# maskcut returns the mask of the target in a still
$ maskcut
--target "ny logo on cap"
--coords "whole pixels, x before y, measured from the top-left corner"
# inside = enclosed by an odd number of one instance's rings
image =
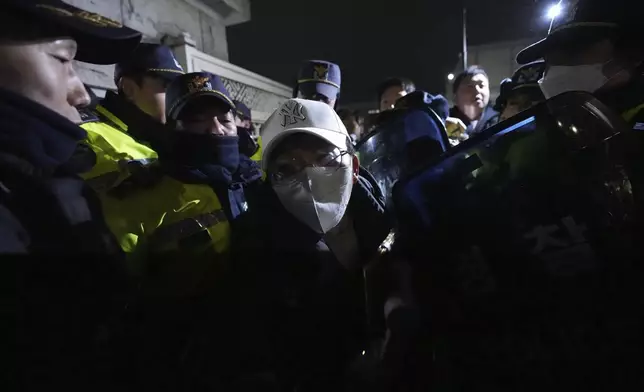
[[[191,94],[195,92],[213,90],[212,86],[208,77],[202,76],[195,76],[188,84],[188,89]]]
[[[329,68],[327,64],[315,64],[313,68],[314,68],[314,72],[313,79],[318,80],[327,80],[328,76]]]
[[[290,125],[296,124],[298,120],[301,121],[306,120],[306,118],[302,111],[303,107],[300,103],[293,101],[291,102],[286,102],[280,110],[280,115],[282,116],[282,120],[281,124],[284,128],[285,126]]]

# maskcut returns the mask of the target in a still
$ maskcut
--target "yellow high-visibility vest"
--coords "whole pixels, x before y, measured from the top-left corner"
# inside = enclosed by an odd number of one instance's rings
[[[122,248],[128,255],[128,268],[133,276],[155,276],[154,280],[159,291],[167,293],[190,293],[198,288],[208,276],[223,268],[230,245],[231,235],[230,225],[218,197],[209,185],[187,184],[165,175],[152,188],[138,189],[125,197],[115,197],[108,194],[100,195],[106,222]],[[165,260],[162,254],[173,254],[171,260]],[[164,265],[158,265],[159,254]]]
[[[154,162],[158,159],[157,153],[147,146],[137,141],[127,134],[127,125],[100,105],[95,110],[110,121],[94,121],[86,122],[80,125],[88,134],[85,142],[96,154],[96,163],[90,171],[82,174],[83,178],[99,193],[115,187],[129,176],[128,163],[137,162],[145,166]]]

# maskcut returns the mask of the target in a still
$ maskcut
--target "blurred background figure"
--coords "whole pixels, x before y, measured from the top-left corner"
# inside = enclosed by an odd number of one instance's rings
[[[236,106],[235,111],[235,122],[239,131],[241,129],[252,130],[252,118],[251,109],[246,105],[242,102],[237,100],[233,100],[233,102]]]
[[[309,60],[304,62],[298,73],[297,83],[292,97],[324,102],[333,108],[337,108],[341,87],[341,70],[338,65],[327,61],[319,60]]]
[[[481,68],[477,66],[471,66],[456,77],[453,83],[453,89],[455,106],[450,110],[450,116],[461,120],[466,127],[466,131],[470,136],[477,133],[494,124],[498,118],[498,114],[493,108],[488,106],[490,99],[490,92],[489,79],[485,71]]]
[[[397,100],[402,97],[416,90],[415,84],[409,79],[396,77],[387,79],[380,84],[377,88],[377,95],[380,112],[393,109]]]
[[[364,118],[358,110],[342,109],[338,111],[338,114],[345,126],[354,144],[363,136],[364,132]]]
[[[255,129],[252,120],[251,109],[241,101],[233,100],[235,106],[235,110],[234,114],[239,140],[240,153],[250,158],[255,161],[261,160],[261,138],[258,137],[257,142],[255,139]]]
[[[541,90],[538,82],[543,76],[545,69],[545,62],[541,61],[537,61],[525,65],[516,70],[512,77],[503,81],[501,85],[501,93],[496,101],[495,108],[500,114],[500,121],[505,120],[545,100],[545,98]]]

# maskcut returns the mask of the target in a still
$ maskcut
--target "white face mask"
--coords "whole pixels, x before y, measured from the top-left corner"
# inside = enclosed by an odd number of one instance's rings
[[[610,80],[603,73],[604,63],[595,64],[572,66],[551,66],[543,78],[539,82],[540,87],[546,99],[550,98],[565,92],[574,91],[583,91],[593,93],[605,85]]]
[[[353,173],[351,167],[343,166],[339,168],[333,167],[308,167],[303,170],[296,180],[282,184],[273,184],[273,188],[283,206],[298,219],[315,231],[322,234],[326,233],[338,225],[345,213],[350,199],[353,183]]]

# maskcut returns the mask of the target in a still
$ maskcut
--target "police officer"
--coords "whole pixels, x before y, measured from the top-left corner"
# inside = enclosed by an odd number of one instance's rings
[[[511,117],[522,111],[526,110],[535,105],[541,102],[545,99],[538,82],[543,76],[546,64],[542,61],[537,61],[525,65],[516,70],[512,77],[502,82],[501,89],[501,93],[496,101],[495,108],[500,114],[500,120],[502,121]]]
[[[256,184],[261,175],[260,167],[246,155],[240,152],[238,130],[235,119],[236,107],[220,77],[206,72],[198,72],[180,76],[168,87],[167,106],[168,127],[172,130],[172,150],[169,154],[176,168],[180,166],[182,170],[171,172],[179,178],[183,175],[190,179],[189,183],[199,182],[210,185],[221,201],[226,215],[229,221],[233,221],[249,209],[244,192],[248,184]],[[193,178],[196,171],[201,172],[199,181]]]
[[[120,184],[117,192],[108,193],[102,200],[107,221],[128,256],[130,272],[139,277],[145,301],[144,324],[147,331],[141,340],[146,372],[141,377],[151,389],[183,389],[187,384],[171,384],[179,377],[186,382],[199,382],[183,371],[197,372],[196,368],[181,366],[179,360],[184,355],[184,364],[194,358],[195,353],[187,348],[201,345],[193,342],[205,337],[195,333],[195,328],[214,312],[224,318],[222,309],[228,297],[219,294],[227,282],[229,243],[238,218],[248,210],[249,201],[246,197],[250,187],[261,180],[261,171],[256,163],[240,153],[234,114],[235,107],[220,78],[208,73],[192,73],[179,76],[168,87],[165,104],[170,150],[159,151],[159,179],[150,185]],[[219,336],[214,326],[206,337]],[[217,355],[216,350],[208,356]]]
[[[327,61],[319,60],[309,60],[304,62],[299,71],[297,83],[293,94],[293,98],[299,98],[325,102],[335,109],[337,107],[341,86],[341,71],[338,65]]]
[[[124,183],[102,198],[107,221],[123,248],[130,256],[131,272],[144,277],[154,268],[154,278],[147,284],[153,296],[191,296],[204,288],[203,281],[207,281],[206,272],[218,266],[222,254],[226,253],[230,236],[230,223],[249,209],[245,194],[245,187],[262,177],[257,164],[239,152],[239,141],[234,116],[235,107],[220,78],[207,73],[190,73],[176,78],[167,89],[166,104],[167,124],[171,149],[160,152],[159,179],[149,185]],[[151,255],[169,252],[193,255],[178,262],[150,266]]]
[[[619,0],[608,2],[597,0],[579,0],[575,5],[566,7],[567,14],[557,19],[558,24],[546,38],[522,50],[517,56],[517,63],[524,64],[540,58],[545,59],[546,69],[543,77],[539,82],[546,99],[568,91],[588,91],[609,107],[621,115],[630,130],[635,131],[625,134],[630,139],[627,143],[634,151],[628,155],[629,169],[632,175],[630,181],[636,197],[644,201],[644,163],[637,149],[644,147],[644,141],[641,137],[641,131],[644,127],[644,27],[638,13],[631,9],[633,3],[627,0]]]
[[[110,321],[123,306],[115,301],[120,295],[121,275],[120,254],[106,227],[94,194],[76,174],[90,168],[94,159],[92,152],[78,145],[87,134],[75,124],[82,121],[75,107],[89,102],[89,97],[73,68],[73,60],[102,64],[115,63],[132,51],[140,41],[141,34],[116,22],[56,0],[12,0],[3,2],[0,17],[0,117],[0,252],[29,254],[19,260],[16,277],[18,301],[16,305],[17,311],[7,322],[16,325],[16,334],[11,334],[11,344],[17,351],[9,350],[11,357],[7,361],[15,364],[12,383],[20,390],[66,389],[111,390],[117,388],[109,372],[113,364],[102,348],[112,347]]]
[[[158,157],[157,151],[166,147],[166,133],[163,126],[165,122],[165,89],[172,79],[184,73],[169,47],[156,44],[144,43],[139,45],[133,54],[126,60],[116,65],[115,74],[115,82],[118,87],[118,94],[108,91],[105,97],[95,109],[95,115],[85,121],[82,126],[88,133],[87,142],[97,156],[97,161],[92,170],[84,175],[94,189],[104,192],[117,186],[126,179],[138,181],[130,176],[134,173],[146,173],[150,166]]]
[[[517,56],[517,63],[524,64],[540,59],[545,59],[546,68],[543,78],[539,82],[546,99],[567,91],[589,91],[610,107],[620,113],[633,129],[644,128],[644,51],[642,43],[644,28],[638,13],[631,10],[632,2],[627,0],[619,0],[608,2],[597,0],[579,0],[565,8],[566,14],[556,19],[557,24],[546,38],[522,50]]]
[[[258,143],[262,141],[260,137],[256,142],[253,138],[254,128],[252,121],[252,116],[251,109],[241,101],[233,100],[236,108],[234,113],[240,145],[240,152],[255,161],[261,161],[261,145]]]

